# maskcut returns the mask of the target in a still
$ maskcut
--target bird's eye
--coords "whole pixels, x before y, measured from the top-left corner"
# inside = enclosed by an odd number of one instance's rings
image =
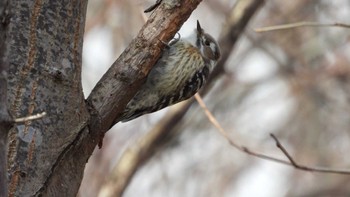
[[[204,44],[207,46],[211,45],[209,44],[211,43],[207,40],[205,40]]]

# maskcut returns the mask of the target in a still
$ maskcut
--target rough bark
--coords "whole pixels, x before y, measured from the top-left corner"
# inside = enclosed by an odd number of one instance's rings
[[[17,124],[9,133],[9,150],[8,155],[9,171],[9,196],[33,196],[38,195],[46,190],[55,190],[64,196],[69,195],[73,196],[78,188],[83,171],[84,165],[80,164],[81,171],[72,171],[68,170],[56,173],[55,168],[62,160],[66,151],[76,139],[80,132],[87,124],[89,116],[86,108],[81,85],[81,54],[87,1],[71,1],[67,0],[61,1],[37,0],[33,1],[17,0],[9,2],[9,7],[11,20],[9,25],[7,42],[9,67],[8,82],[8,97],[9,109],[15,117],[24,117],[45,111],[47,115],[41,119]],[[69,181],[63,179],[48,188],[48,181],[58,173],[63,174],[69,177]],[[52,192],[50,196],[58,196],[59,193]],[[70,165],[80,165],[74,162]]]

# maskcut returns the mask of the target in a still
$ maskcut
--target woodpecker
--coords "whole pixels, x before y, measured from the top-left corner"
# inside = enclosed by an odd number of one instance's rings
[[[125,122],[129,121],[145,114],[151,113],[190,98],[205,84],[216,63],[220,57],[220,50],[218,45],[214,38],[205,32],[201,27],[199,21],[197,21],[197,27],[194,32],[190,37],[183,39],[179,39],[172,42],[165,48],[160,57],[150,72],[145,83],[142,86],[135,96],[130,100],[122,114],[118,120]]]

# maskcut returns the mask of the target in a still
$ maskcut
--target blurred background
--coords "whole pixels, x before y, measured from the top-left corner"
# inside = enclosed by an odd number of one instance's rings
[[[253,30],[262,27],[305,21],[313,21],[323,23],[350,23],[350,1],[344,0],[331,1],[325,0],[296,0],[292,1],[268,0],[250,22],[225,64],[225,73],[215,81],[210,91],[204,98],[208,108],[235,141],[253,150],[279,158],[286,159],[268,134],[274,133],[297,162],[311,166],[322,166],[337,169],[350,169],[350,44],[350,29],[338,27],[301,27],[283,30],[258,33]],[[208,120],[200,107],[194,103],[182,120],[176,125],[176,132],[167,143],[155,152],[149,160],[139,167],[122,196],[129,197],[139,196],[166,197],[218,197],[248,197],[252,196],[267,197],[294,196],[350,196],[350,176],[307,172],[296,170],[291,167],[252,157],[233,148]],[[144,23],[143,10],[155,2],[143,0],[90,0],[87,15],[83,62],[83,85],[86,98],[100,78],[136,35]],[[153,114],[146,115],[132,121],[115,125],[105,136],[102,149],[96,149],[87,164],[79,196],[97,196],[112,170],[126,149],[148,133],[172,109],[168,108]],[[232,0],[204,0],[181,29],[180,34],[184,38],[194,30],[197,18],[208,33],[219,39],[227,17],[236,2]]]

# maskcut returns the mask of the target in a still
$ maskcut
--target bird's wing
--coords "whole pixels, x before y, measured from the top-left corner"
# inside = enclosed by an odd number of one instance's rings
[[[143,91],[136,93],[134,101],[139,101],[136,103],[130,102],[125,110],[123,116],[121,117],[122,123],[136,118],[142,115],[160,110],[166,107],[188,99],[194,95],[205,83],[208,77],[209,73],[209,69],[205,66],[203,69],[198,71],[188,80],[180,91],[173,92],[173,94],[164,95],[151,92],[153,91],[145,89]]]

